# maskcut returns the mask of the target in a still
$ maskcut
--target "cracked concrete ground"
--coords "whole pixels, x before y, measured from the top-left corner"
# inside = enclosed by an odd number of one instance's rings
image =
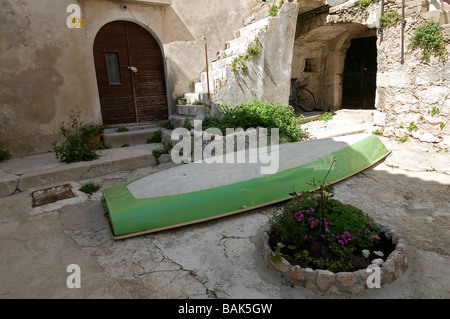
[[[408,269],[401,278],[378,289],[367,289],[362,295],[320,295],[301,287],[293,287],[268,268],[262,257],[261,236],[272,213],[270,207],[198,224],[118,241],[113,240],[99,200],[100,192],[95,193],[84,202],[59,208],[42,214],[32,215],[29,193],[25,192],[0,199],[0,298],[218,298],[299,299],[322,298],[326,299],[343,298],[450,298],[450,200],[449,153],[437,150],[433,145],[411,141],[401,144],[392,139],[381,137],[386,146],[394,152],[384,162],[336,185],[335,197],[365,210],[379,222],[399,232],[405,238],[408,250]],[[101,184],[103,189],[170,167],[170,163],[157,166],[117,173],[80,182],[90,181]],[[66,267],[71,264],[79,264],[81,271],[81,289],[69,289],[65,283],[69,275]],[[337,115],[333,121],[310,123],[310,131],[323,132],[341,124],[341,117]],[[370,114],[362,112],[359,119],[352,113],[352,120],[370,123]]]

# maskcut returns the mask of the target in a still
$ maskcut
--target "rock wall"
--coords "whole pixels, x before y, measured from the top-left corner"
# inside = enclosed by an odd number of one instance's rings
[[[447,21],[441,19],[447,13],[440,11],[428,11],[427,1],[416,0],[414,1],[406,1],[405,14],[404,45],[404,60],[402,64],[402,29],[401,24],[392,27],[384,28],[382,42],[379,38],[378,45],[377,100],[376,105],[375,123],[383,128],[384,134],[400,138],[407,135],[424,142],[443,142],[446,146],[450,146],[450,68],[448,60],[448,54],[445,62],[440,58],[432,56],[430,62],[423,61],[421,51],[411,49],[411,38],[421,22],[426,20]],[[394,10],[401,14],[401,1],[387,0],[385,4],[385,11]],[[448,25],[444,25],[444,30],[449,30]],[[450,49],[449,42],[446,50]],[[445,32],[448,38],[448,31]]]

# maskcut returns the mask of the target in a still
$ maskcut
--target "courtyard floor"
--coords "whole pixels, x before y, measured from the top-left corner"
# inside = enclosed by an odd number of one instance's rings
[[[403,276],[389,285],[384,285],[379,289],[368,289],[360,295],[321,295],[300,287],[293,287],[268,268],[263,259],[261,237],[272,213],[270,207],[198,224],[118,241],[113,240],[100,201],[101,192],[97,192],[82,202],[61,207],[45,213],[32,214],[30,195],[27,191],[0,199],[0,298],[118,298],[123,299],[162,298],[301,299],[444,298],[450,298],[450,154],[432,144],[420,143],[410,139],[405,143],[399,143],[393,138],[379,137],[393,153],[382,163],[334,186],[335,198],[363,209],[380,223],[398,231],[405,238],[408,251],[408,268]],[[336,113],[332,121],[316,121],[305,124],[313,138],[321,138],[366,126],[370,130],[372,111],[342,111]],[[119,172],[88,180],[102,185],[102,189],[163,169],[170,169],[171,164],[165,163],[157,166]],[[81,272],[81,289],[69,289],[66,283],[68,276],[67,267],[72,264],[79,264]]]

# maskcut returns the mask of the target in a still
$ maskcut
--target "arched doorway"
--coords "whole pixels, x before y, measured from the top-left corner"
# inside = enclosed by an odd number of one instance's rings
[[[104,125],[151,122],[167,120],[168,116],[168,109],[164,65],[164,61],[160,47],[154,37],[146,30],[133,22],[123,21],[114,21],[103,26],[98,32],[94,42],[94,59],[102,116]]]
[[[356,38],[351,40],[351,44],[346,54],[344,70],[342,108],[351,108],[370,109],[375,108],[376,85],[377,63],[377,48],[376,44],[377,38],[373,37]]]

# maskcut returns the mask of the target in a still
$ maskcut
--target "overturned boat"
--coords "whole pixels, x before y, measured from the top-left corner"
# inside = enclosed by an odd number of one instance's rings
[[[185,164],[107,189],[103,193],[103,202],[114,239],[122,239],[201,222],[231,215],[289,200],[294,186],[296,191],[310,191],[314,188],[310,183],[311,179],[321,180],[328,174],[326,184],[334,184],[358,173],[376,164],[386,158],[391,153],[375,135],[358,134],[326,139],[283,144],[268,148],[263,152],[248,152],[245,163],[230,162],[211,159]],[[266,175],[262,173],[265,166],[275,164],[267,160],[277,161],[277,172]]]

